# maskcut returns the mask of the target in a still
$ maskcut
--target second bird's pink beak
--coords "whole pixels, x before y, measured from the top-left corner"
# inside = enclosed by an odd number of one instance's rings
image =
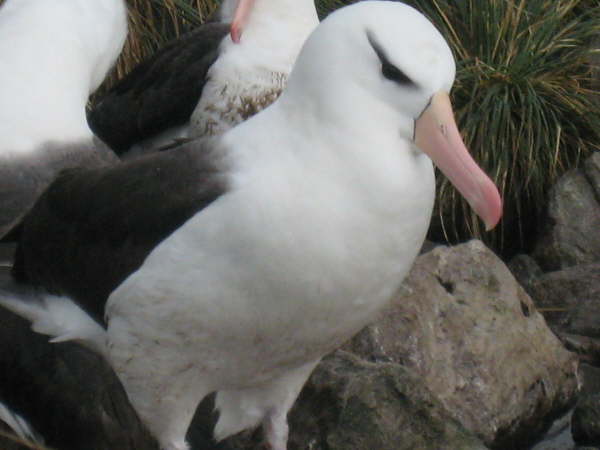
[[[448,93],[441,91],[432,96],[430,104],[416,121],[415,126],[415,142],[418,147],[429,156],[439,169],[444,173],[486,225],[486,231],[494,228],[502,216],[502,201],[498,190],[492,181],[475,162],[468,151],[459,133],[454,117],[452,107]]]
[[[233,42],[238,43],[240,42],[243,29],[247,21],[255,1],[256,0],[239,0],[235,10],[232,21],[230,30],[230,34]]]

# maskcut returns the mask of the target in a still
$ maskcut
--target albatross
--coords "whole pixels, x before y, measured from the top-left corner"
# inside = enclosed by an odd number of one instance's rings
[[[81,165],[95,165],[107,163],[116,159],[110,150],[95,140],[86,120],[85,109],[88,97],[100,84],[120,53],[127,34],[126,10],[124,0],[55,0],[51,1],[27,0],[6,0],[0,9],[0,103],[0,239],[15,228],[38,196],[61,169]]]
[[[127,157],[133,157],[171,145],[183,139],[218,135],[251,116],[274,101],[280,93],[303,43],[319,22],[313,0],[224,0],[218,12],[217,21],[204,24],[193,31],[168,43],[151,57],[144,61],[106,93],[87,116],[93,131],[116,152]]]
[[[425,237],[436,193],[432,161],[446,174],[490,229],[501,217],[501,200],[495,185],[475,163],[463,143],[453,117],[449,94],[455,76],[455,63],[445,39],[425,17],[404,3],[368,0],[338,10],[323,21],[306,41],[282,95],[269,107],[219,137],[192,141],[176,151],[154,153],[113,167],[71,170],[54,181],[25,220],[14,269],[14,279],[0,289],[1,303],[31,321],[34,330],[52,336],[53,341],[78,340],[104,356],[119,377],[135,410],[164,450],[186,450],[185,434],[199,401],[214,391],[219,417],[213,435],[218,440],[261,424],[271,450],[286,450],[288,432],[287,413],[319,360],[369,323],[388,302],[411,267]]]

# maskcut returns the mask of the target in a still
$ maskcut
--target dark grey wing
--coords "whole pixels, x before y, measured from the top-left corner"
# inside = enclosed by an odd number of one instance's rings
[[[207,72],[218,56],[219,45],[229,31],[229,25],[218,23],[210,23],[202,26],[188,34],[168,43],[151,57],[143,62],[121,80],[105,95],[98,102],[88,115],[88,121],[92,130],[116,152],[120,154],[128,150],[134,144],[154,136],[170,128],[183,125],[187,123],[201,96],[206,79]]]
[[[103,323],[104,307],[109,294],[130,274],[139,268],[152,249],[190,218],[224,193],[226,189],[225,175],[218,158],[214,158],[214,140],[192,141],[181,148],[149,155],[108,168],[92,169],[76,169],[64,172],[45,192],[25,219],[16,253],[13,275],[17,281],[44,288],[52,293],[70,296],[99,323]]]
[[[118,159],[114,153],[96,139],[90,141],[65,145],[60,143],[47,143],[26,156],[16,156],[4,159],[0,164],[0,227],[0,239],[6,236],[17,227],[36,200],[62,169],[77,167],[98,167],[116,163]]]

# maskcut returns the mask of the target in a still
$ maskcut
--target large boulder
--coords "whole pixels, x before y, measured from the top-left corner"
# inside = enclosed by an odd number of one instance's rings
[[[586,264],[600,261],[600,152],[596,152],[585,163],[582,168],[571,170],[561,177],[555,186],[550,191],[547,215],[542,235],[536,244],[533,255],[545,272],[554,271],[581,264]]]
[[[584,379],[583,385],[578,404],[573,413],[571,421],[571,428],[574,441],[580,446],[590,446],[589,448],[599,449],[600,445],[600,368],[583,363],[581,366],[581,371]],[[577,446],[577,450],[581,448]]]
[[[528,285],[528,289],[538,308],[544,315],[549,324],[568,349],[577,353],[581,359],[595,365],[600,365],[600,262],[591,264],[580,265],[541,275]]]
[[[557,331],[577,335],[600,338],[600,263],[580,265],[542,275],[529,285],[529,289],[537,307],[543,311],[550,325]]]
[[[531,256],[524,254],[518,254],[511,259],[508,263],[507,266],[517,281],[526,291],[531,296],[530,286],[538,280],[544,273],[537,263]],[[534,302],[535,298],[533,298]]]
[[[346,348],[364,357],[400,363],[415,371],[424,384],[451,415],[467,429],[473,431],[489,446],[495,448],[519,448],[543,432],[546,425],[574,402],[579,385],[577,374],[578,361],[575,355],[565,350],[562,344],[550,330],[530,299],[503,263],[478,240],[454,247],[439,247],[419,257],[399,294],[377,322],[354,339]]]

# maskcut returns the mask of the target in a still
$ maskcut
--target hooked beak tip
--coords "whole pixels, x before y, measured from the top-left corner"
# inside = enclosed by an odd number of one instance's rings
[[[486,228],[485,226],[485,231],[488,232],[494,229],[497,225],[500,219],[499,216],[497,219],[490,221],[485,222]]]
[[[232,27],[230,31],[230,35],[233,42],[237,44],[239,44],[241,39],[241,34],[240,30],[236,27],[237,28]]]
[[[249,19],[256,0],[238,0],[235,9],[231,22],[231,26],[230,31],[231,38],[234,43],[240,43],[242,31],[247,24]]]
[[[503,202],[501,196],[493,183],[489,192],[487,212],[484,222],[486,226],[485,231],[488,232],[495,228],[498,224],[502,216],[503,210]]]

